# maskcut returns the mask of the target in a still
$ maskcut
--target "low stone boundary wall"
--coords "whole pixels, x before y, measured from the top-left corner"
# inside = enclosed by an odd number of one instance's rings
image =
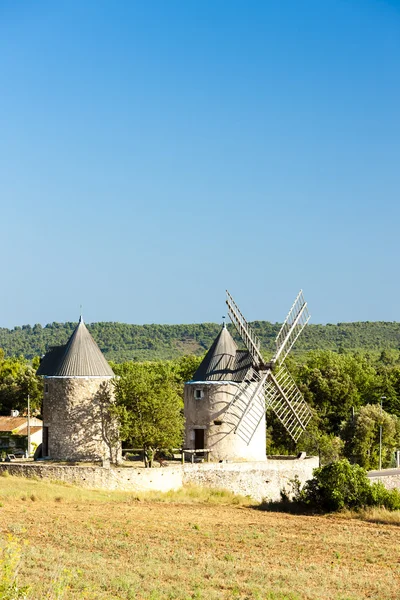
[[[400,472],[397,468],[396,470],[387,470],[387,473],[380,472],[380,475],[376,474],[376,472],[372,472],[368,473],[368,476],[371,482],[371,483],[381,481],[386,488],[389,489],[400,488]]]
[[[185,465],[184,483],[191,483],[207,487],[226,489],[239,494],[248,495],[258,501],[266,500],[279,500],[281,490],[291,491],[291,481],[297,476],[303,485],[307,479],[311,479],[313,470],[319,466],[319,457],[310,457],[301,460],[297,459],[271,460],[260,462],[238,463],[208,463],[196,465]]]
[[[194,484],[206,487],[226,489],[239,494],[248,495],[258,501],[265,499],[279,500],[282,488],[290,491],[290,481],[297,476],[302,484],[312,477],[312,470],[318,466],[318,457],[311,457],[303,459],[268,460],[264,462],[234,463],[211,463],[189,464],[150,469],[129,467],[109,468],[90,466],[74,466],[39,463],[30,464],[16,463],[0,463],[0,472],[7,471],[12,475],[24,477],[46,479],[65,482],[87,488],[136,492],[177,490],[186,484]]]
[[[27,464],[17,463],[2,463],[0,467],[0,473],[6,470],[12,475],[30,478],[48,479],[54,481],[60,481],[90,489],[99,489],[135,492],[158,491],[178,490],[183,484],[182,470],[180,466],[175,467],[157,468],[150,469],[125,467],[121,468],[107,468],[92,466],[80,466],[58,465],[42,463]]]

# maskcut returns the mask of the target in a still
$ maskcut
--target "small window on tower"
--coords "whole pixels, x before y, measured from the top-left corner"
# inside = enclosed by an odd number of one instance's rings
[[[45,383],[45,393],[48,393],[49,389],[48,390],[48,385],[49,384]]]
[[[202,399],[204,395],[203,391],[200,389],[195,389],[194,394],[195,399]]]

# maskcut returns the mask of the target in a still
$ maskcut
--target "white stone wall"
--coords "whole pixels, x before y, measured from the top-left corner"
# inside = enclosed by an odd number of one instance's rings
[[[185,384],[184,400],[185,420],[185,448],[194,449],[194,428],[203,428],[205,433],[205,447],[212,450],[210,460],[216,462],[223,460],[237,461],[241,460],[250,461],[261,461],[266,459],[266,435],[265,414],[261,420],[249,444],[234,433],[235,423],[226,414],[229,405],[237,391],[237,387],[234,383],[205,382]],[[200,390],[204,396],[200,399],[195,399],[195,390]]]
[[[281,460],[269,460],[262,462],[232,463],[185,465],[185,474],[184,479],[185,483],[191,483],[206,487],[226,489],[235,493],[250,496],[256,500],[280,500],[280,491],[285,490],[289,495],[292,489],[291,481],[297,476],[304,486],[305,481],[312,478],[313,470],[319,466],[319,457],[310,457],[302,460],[295,459]]]
[[[31,434],[31,438],[32,454],[33,454],[35,448],[37,448],[42,442],[42,429],[40,430],[35,432]]]
[[[379,481],[383,483],[383,484],[388,490],[396,488],[400,488],[400,472],[396,472],[398,473],[393,473],[385,475],[378,476],[374,475],[368,475],[371,483],[377,482]]]
[[[107,468],[92,466],[75,466],[46,464],[46,462],[39,462],[31,464],[14,463],[0,463],[0,473],[6,470],[12,475],[30,478],[48,479],[54,481],[60,481],[81,487],[91,489],[117,490],[131,492],[145,492],[154,490],[162,492],[179,489],[183,483],[183,471],[181,467],[156,468],[152,469],[123,467],[124,468]]]
[[[280,500],[280,490],[284,489],[289,493],[291,486],[290,482],[296,475],[302,484],[312,477],[313,469],[317,467],[319,462],[317,457],[311,457],[303,460],[293,459],[246,463],[227,463],[215,464],[211,463],[180,465],[149,469],[129,467],[111,468],[54,465],[43,462],[32,464],[0,463],[0,472],[6,470],[13,475],[63,481],[83,487],[93,489],[117,490],[130,492],[163,491],[176,490],[185,485],[192,484],[219,489],[226,489],[239,494],[247,495],[257,501],[267,500]]]

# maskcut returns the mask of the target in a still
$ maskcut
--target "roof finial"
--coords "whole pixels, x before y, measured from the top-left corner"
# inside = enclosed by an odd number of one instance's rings
[[[79,323],[83,323],[82,308],[83,308],[81,303],[80,308],[80,314]]]
[[[222,316],[223,322],[223,327],[224,329],[226,328],[225,317],[226,319],[225,315]]]

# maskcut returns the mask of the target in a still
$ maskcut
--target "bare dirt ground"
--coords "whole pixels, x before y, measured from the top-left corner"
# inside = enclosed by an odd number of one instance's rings
[[[243,505],[187,503],[143,501],[129,495],[85,491],[78,493],[64,486],[2,478],[0,482],[0,529],[4,547],[8,544],[21,554],[18,575],[18,584],[29,584],[29,598],[175,600],[197,599],[344,600],[398,600],[400,596],[400,527],[333,517],[298,516],[260,511]],[[3,553],[3,569],[6,561]]]

